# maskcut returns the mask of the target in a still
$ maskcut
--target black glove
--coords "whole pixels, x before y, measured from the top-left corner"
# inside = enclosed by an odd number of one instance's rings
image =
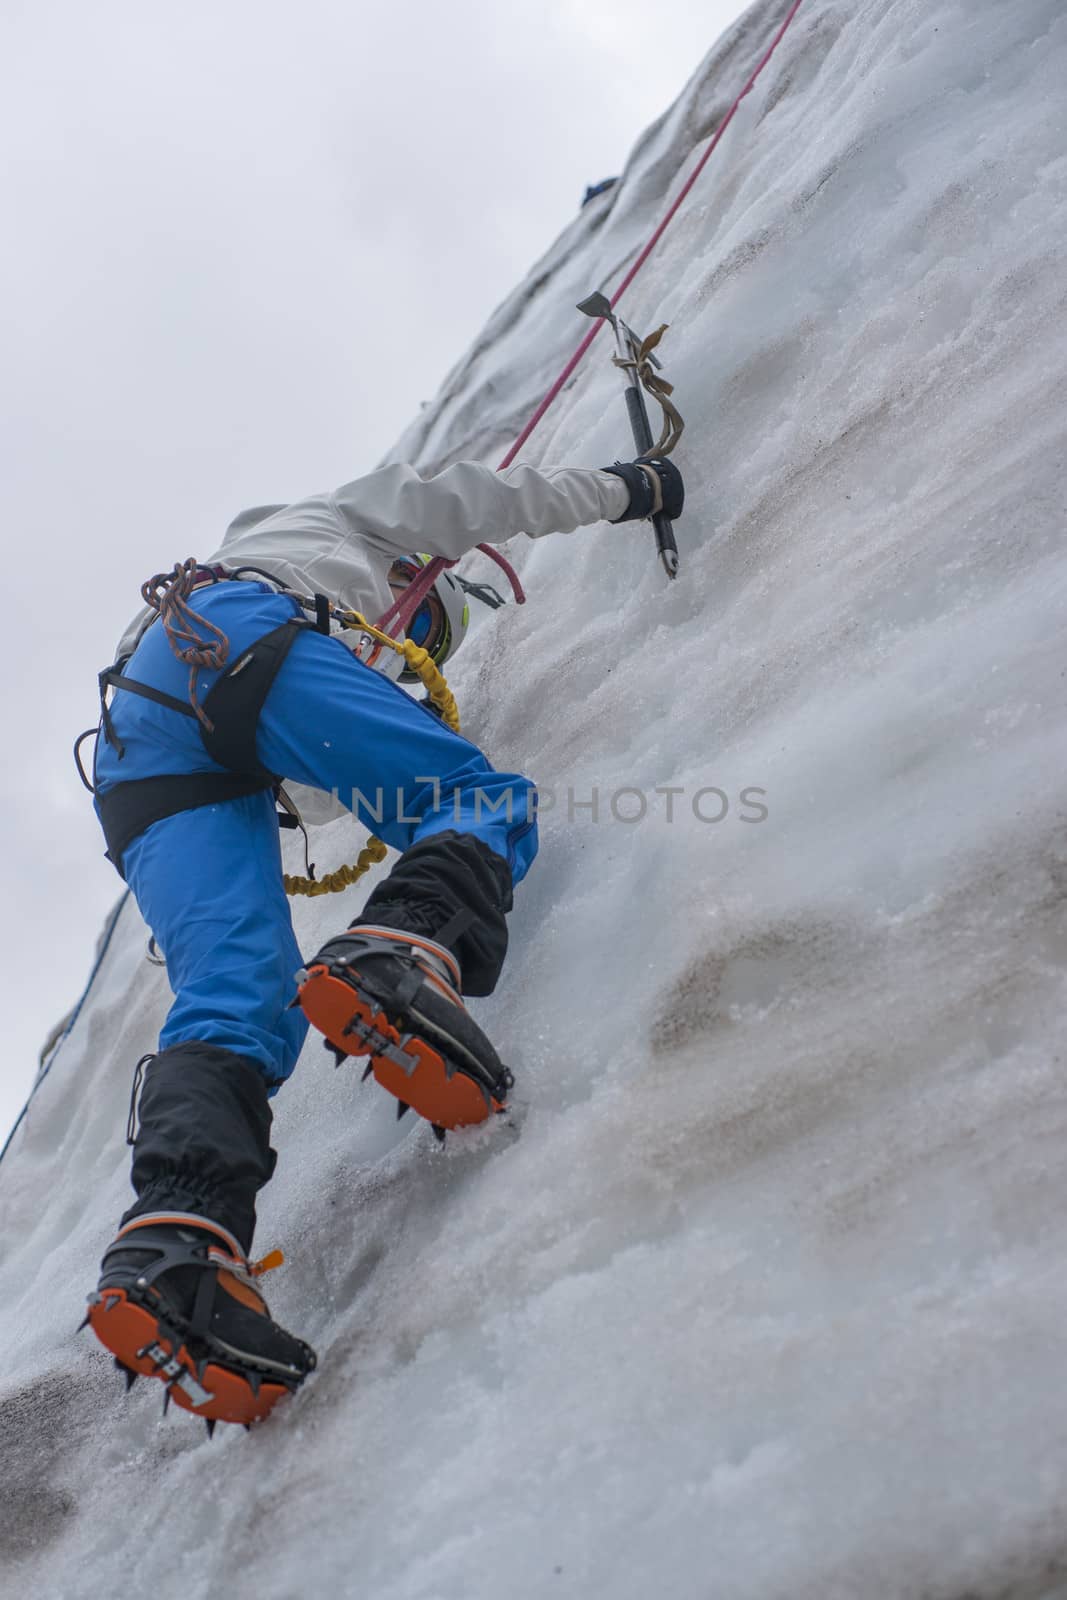
[[[681,516],[684,504],[684,482],[678,469],[669,458],[655,458],[631,463],[616,462],[611,466],[601,469],[619,477],[625,482],[630,494],[630,503],[625,513],[613,521],[620,522],[637,519],[646,519],[661,511],[672,521]]]

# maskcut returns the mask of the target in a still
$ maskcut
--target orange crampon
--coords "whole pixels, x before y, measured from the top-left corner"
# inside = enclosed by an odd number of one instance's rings
[[[371,1076],[399,1101],[398,1117],[410,1108],[429,1121],[440,1139],[446,1130],[479,1124],[504,1108],[513,1077],[469,1015],[458,992],[458,967],[449,953],[439,945],[388,929],[364,925],[330,942],[301,977],[298,1000],[308,1019],[324,1035],[339,1064],[350,1056],[370,1056],[364,1077]]]
[[[278,1401],[294,1391],[316,1365],[312,1349],[274,1323],[254,1280],[281,1258],[278,1252],[257,1267],[250,1266],[231,1234],[206,1218],[186,1213],[156,1213],[136,1217],[122,1229],[104,1257],[100,1285],[91,1295],[82,1327],[88,1325],[124,1373],[128,1390],[139,1376],[159,1378],[165,1385],[164,1412],[171,1402],[206,1421],[210,1434],[218,1421],[249,1425],[266,1417]]]

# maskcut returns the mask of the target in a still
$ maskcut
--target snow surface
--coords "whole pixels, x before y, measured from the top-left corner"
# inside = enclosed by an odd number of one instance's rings
[[[478,1013],[519,1073],[512,1121],[434,1145],[429,1129],[394,1122],[393,1103],[310,1043],[300,1072],[275,1103],[279,1175],[264,1197],[258,1245],[286,1250],[271,1307],[320,1349],[320,1372],[260,1430],[206,1434],[141,1383],[127,1402],[107,1356],[73,1329],[129,1188],[123,1132],[133,1062],[152,1046],[169,998],[164,974],[142,960],[147,932],[128,901],[76,1025],[57,1051],[2,1168],[0,1542],[7,1594],[288,1599],[322,1592],[389,1600],[548,1596],[752,1600],[1044,1600],[1067,1593],[1066,1100],[1060,1063],[1064,993],[1064,522],[1067,16],[1058,0],[806,0],[791,31],[622,308],[639,329],[670,322],[662,353],[687,421],[681,579],[668,586],[644,528],[607,528],[515,549],[531,603],[486,617],[452,676],[469,734],[555,792],[538,864],[518,895],[506,981]],[[616,281],[785,14],[781,0],[760,0],[716,47],[672,110],[640,141],[619,188],[586,208],[505,305],[395,451],[429,468],[464,455],[497,458],[584,330],[573,302]],[[629,448],[617,379],[602,339],[526,449],[525,460],[600,464]],[[297,933],[308,952],[358,908],[359,898],[296,903]],[[320,868],[353,858],[360,838],[342,821],[318,838]],[[730,803],[721,823],[698,821],[691,797],[714,786]],[[765,821],[740,802],[743,789],[764,789]],[[598,790],[601,815],[567,809]]]

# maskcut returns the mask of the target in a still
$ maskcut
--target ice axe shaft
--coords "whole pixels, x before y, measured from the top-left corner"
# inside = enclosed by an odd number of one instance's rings
[[[596,292],[578,304],[577,309],[594,320],[602,319],[610,323],[615,337],[618,359],[624,363],[625,397],[634,441],[639,457],[650,454],[654,443],[644,395],[637,374],[637,354],[641,342],[629,327],[615,315],[611,303],[603,293]],[[668,577],[674,579],[679,571],[679,557],[671,520],[661,511],[652,517],[658,553]],[[649,358],[655,367],[660,364],[652,354]]]

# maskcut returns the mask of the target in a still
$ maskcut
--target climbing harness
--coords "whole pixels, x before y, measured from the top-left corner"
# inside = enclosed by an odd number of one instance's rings
[[[182,811],[280,788],[280,779],[261,764],[256,753],[256,728],[261,707],[299,632],[320,624],[295,616],[253,643],[215,682],[201,705],[193,698],[187,703],[125,675],[119,662],[99,673],[100,731],[121,758],[125,751],[114,727],[107,702],[108,688],[125,690],[198,720],[203,744],[209,756],[227,771],[164,775],[119,783],[96,798],[108,856],[123,876],[122,858],[127,846],[151,824]],[[195,697],[196,672],[202,666],[226,667],[230,644],[221,630],[187,606],[190,593],[201,583],[221,581],[219,571],[200,568],[191,558],[167,575],[157,574],[141,591],[158,612],[176,656],[190,665],[190,695]]]
[[[610,298],[613,308],[634,280],[696,182],[729,127],[739,107],[771,59],[800,8],[802,0],[794,0],[780,28],[698,160],[668,210]],[[581,362],[599,332],[600,322],[590,328],[499,464],[498,471],[511,465]],[[94,964],[81,996],[65,1024],[50,1057],[44,1063],[31,1095],[50,1071],[94,987],[130,894],[127,889],[113,912],[97,950]],[[78,737],[74,746],[75,761],[82,783],[91,793],[93,788],[80,761],[80,749],[86,738],[99,735],[101,729],[97,725]],[[508,572],[518,604],[525,600],[519,581],[500,554],[492,547],[481,545],[481,549]],[[28,1099],[0,1150],[0,1160],[6,1153],[27,1113]],[[436,576],[431,562],[415,582],[424,585],[423,594],[433,584]],[[286,880],[287,892],[319,893],[317,886],[296,890],[290,885],[301,880]],[[421,595],[410,590],[404,599],[416,607]],[[384,627],[392,620],[389,612],[378,621]],[[455,563],[441,561],[438,571]],[[342,868],[341,873],[353,872],[352,868]],[[261,574],[274,584],[270,574]]]
[[[124,750],[111,719],[107,698],[108,688],[129,691],[199,721],[201,737],[209,756],[228,771],[166,775],[120,783],[96,798],[109,858],[122,875],[123,851],[152,823],[183,811],[272,789],[280,807],[279,826],[304,831],[307,876],[283,875],[287,895],[317,896],[341,891],[359,880],[388,854],[384,842],[372,836],[356,861],[318,879],[307,856],[307,833],[279,778],[260,763],[255,749],[258,717],[273,682],[299,632],[310,628],[328,634],[331,621],[345,631],[355,630],[404,658],[403,677],[423,684],[433,708],[452,731],[460,730],[459,709],[444,677],[428,651],[412,639],[395,640],[360,614],[334,605],[324,596],[305,597],[278,584],[271,574],[256,568],[203,568],[192,557],[166,574],[157,574],[142,587],[142,596],[162,621],[175,654],[190,667],[190,703],[125,676],[119,662],[99,674],[101,716],[99,728],[86,730],[75,743],[75,759],[83,784],[96,793],[80,761],[80,746],[90,734],[101,733],[121,757]],[[218,678],[200,705],[195,698],[196,674],[201,667],[219,670],[228,663],[229,643],[222,631],[188,606],[189,597],[196,586],[247,576],[268,580],[277,592],[286,594],[316,618],[293,617],[255,642]]]

